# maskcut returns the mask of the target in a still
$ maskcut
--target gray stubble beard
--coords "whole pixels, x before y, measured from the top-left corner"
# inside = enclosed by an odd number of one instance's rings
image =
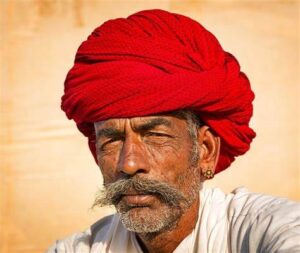
[[[117,207],[118,212],[120,215],[120,219],[123,225],[130,231],[137,232],[135,233],[150,234],[157,233],[169,230],[175,226],[178,220],[182,215],[184,211],[182,208],[176,207],[171,208],[170,206],[165,205],[159,209],[161,210],[154,210],[149,212],[155,212],[151,215],[133,215],[134,210],[130,210],[126,212],[121,212],[119,207]],[[150,208],[148,207],[142,207],[145,208]]]
[[[98,195],[93,206],[101,206],[114,205],[120,217],[122,224],[130,231],[151,235],[164,232],[173,229],[184,213],[192,204],[198,196],[201,185],[199,182],[198,176],[196,168],[189,168],[180,180],[183,183],[192,178],[192,182],[187,182],[190,186],[187,194],[185,196],[182,192],[166,183],[155,180],[145,179],[136,176],[132,178],[119,180],[111,184],[107,184],[104,190],[98,193]],[[133,208],[126,205],[121,198],[122,194],[126,193],[129,189],[133,189],[140,193],[147,194],[155,194],[161,203],[160,209],[151,209],[151,207],[143,207]],[[192,176],[187,174],[192,173]]]
[[[164,232],[169,231],[175,228],[178,222],[183,215],[186,211],[194,202],[199,195],[200,184],[193,180],[195,182],[191,182],[191,186],[189,195],[185,196],[180,191],[180,195],[185,197],[181,198],[178,198],[178,201],[168,201],[168,199],[164,199],[164,201],[161,201],[161,205],[159,209],[153,210],[145,210],[146,212],[141,212],[141,214],[135,215],[137,214],[132,212],[138,212],[141,210],[127,210],[123,207],[121,201],[116,207],[119,214],[122,224],[129,230],[137,233],[148,234],[148,237],[154,236],[155,234]],[[149,209],[151,207],[143,207]]]

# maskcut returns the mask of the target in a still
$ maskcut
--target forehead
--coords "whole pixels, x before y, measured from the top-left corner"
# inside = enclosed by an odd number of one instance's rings
[[[164,126],[170,128],[175,128],[181,125],[185,124],[185,120],[172,115],[152,115],[150,116],[137,117],[127,118],[118,118],[95,122],[94,124],[96,129],[97,130],[105,128],[115,128],[119,129],[125,127],[125,125],[130,125],[132,129],[133,128],[136,128],[143,125],[151,123],[156,126]]]

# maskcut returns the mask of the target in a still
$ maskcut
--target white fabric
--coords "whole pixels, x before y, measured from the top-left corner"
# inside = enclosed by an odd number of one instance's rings
[[[200,191],[200,198],[199,217],[195,228],[192,233],[183,240],[174,252],[179,253],[280,253],[293,253],[300,252],[300,204],[283,198],[277,198],[270,196],[248,192],[245,188],[238,188],[231,193],[226,195],[219,189],[204,189]],[[64,240],[56,242],[46,253],[122,253],[142,253],[134,233],[127,231],[121,223],[117,214],[101,219],[85,232],[76,234]]]

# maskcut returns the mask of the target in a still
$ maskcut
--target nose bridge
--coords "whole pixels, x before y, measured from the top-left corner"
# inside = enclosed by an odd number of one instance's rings
[[[120,171],[126,174],[131,175],[142,172],[146,172],[147,170],[145,163],[142,145],[141,141],[133,134],[128,134],[125,139],[123,145],[120,155],[118,165],[119,172]]]

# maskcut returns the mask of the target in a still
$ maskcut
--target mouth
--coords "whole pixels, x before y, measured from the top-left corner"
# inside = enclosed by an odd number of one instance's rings
[[[133,193],[129,193],[131,194],[127,194],[123,195],[121,199],[129,206],[134,207],[148,207],[154,202],[155,198],[156,197],[152,194],[145,194]]]

